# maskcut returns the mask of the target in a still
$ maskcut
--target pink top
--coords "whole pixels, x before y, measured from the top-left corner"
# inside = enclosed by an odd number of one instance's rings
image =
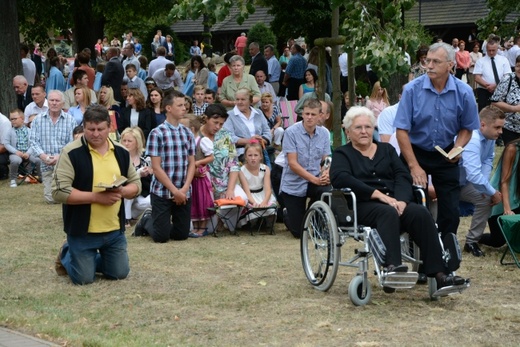
[[[246,47],[247,43],[247,37],[245,36],[240,36],[236,39],[235,46],[237,48],[242,48]]]
[[[382,99],[378,101],[379,100],[373,100],[369,99],[366,104],[366,107],[373,111],[375,117],[377,118],[383,109],[387,107],[388,106]]]
[[[471,59],[469,52],[464,50],[465,51],[460,51],[456,52],[456,58],[457,68],[462,69],[467,69],[470,67]]]

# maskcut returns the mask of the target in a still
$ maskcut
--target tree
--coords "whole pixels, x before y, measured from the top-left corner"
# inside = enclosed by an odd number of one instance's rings
[[[259,44],[260,50],[263,55],[263,47],[268,44],[276,45],[276,37],[269,27],[267,27],[263,22],[258,22],[250,28],[247,37],[247,45],[249,46],[250,43],[255,42]],[[251,58],[248,50],[246,50],[244,56],[245,60],[250,62]]]
[[[409,67],[405,59],[404,48],[408,47],[413,51],[419,46],[419,39],[416,32],[405,28],[403,16],[404,11],[411,9],[415,1],[411,0],[366,0],[364,1],[348,2],[342,1],[345,7],[344,14],[346,18],[342,27],[348,38],[345,47],[354,50],[356,65],[370,64],[374,72],[376,72],[383,85],[387,85],[394,74],[408,75]]]
[[[274,15],[274,19],[271,23],[271,28],[276,34],[280,41],[280,45],[285,45],[288,38],[296,38],[301,36],[305,38],[307,43],[312,46],[315,39],[321,37],[328,37],[331,33],[331,16],[332,10],[330,1],[318,0],[278,1],[280,0],[260,0],[259,3],[264,6],[270,8],[269,13]]]
[[[23,73],[20,55],[20,49],[18,29],[18,18],[16,8],[16,0],[7,0],[3,3],[4,7],[0,13],[0,21],[2,24],[0,30],[0,51],[3,52],[0,56],[0,66],[3,66],[0,70],[0,84],[2,92],[0,95],[0,112],[9,117],[9,111],[16,106],[16,97],[12,87],[12,78],[16,75]]]
[[[503,37],[518,36],[518,29],[520,26],[520,16],[512,14],[518,14],[520,11],[520,2],[507,0],[488,0],[486,1],[489,12],[487,16],[477,21],[478,26],[481,33],[480,38],[483,39],[487,39],[487,34],[494,33]],[[495,33],[494,27],[498,28]]]
[[[203,33],[205,52],[210,57],[212,52],[211,36],[211,27],[216,23],[224,20],[229,14],[233,5],[238,9],[237,23],[242,24],[249,14],[254,13],[255,9],[254,0],[240,0],[236,1],[228,0],[179,0],[177,4],[170,10],[169,19],[173,21],[190,19],[195,20],[203,16],[204,29]]]
[[[43,47],[50,43],[49,30],[55,30],[55,35],[68,31],[68,28],[73,28],[74,41],[77,51],[87,47],[93,50],[96,40],[103,37],[106,25],[118,35],[134,28],[142,30],[151,26],[161,20],[166,20],[165,14],[172,8],[174,0],[149,0],[145,1],[135,0],[110,1],[94,0],[56,0],[52,1],[28,0],[18,0],[18,12],[21,31],[28,42],[39,42]]]

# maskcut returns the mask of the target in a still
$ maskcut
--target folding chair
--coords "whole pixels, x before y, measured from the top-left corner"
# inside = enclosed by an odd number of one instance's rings
[[[226,224],[231,234],[239,236],[236,227],[243,210],[243,207],[238,205],[225,205],[221,206],[217,206],[208,208],[207,210],[214,214],[216,214],[221,221]],[[213,235],[218,238],[218,222],[219,221],[215,222],[213,217],[210,220],[211,227],[213,230]],[[234,212],[238,210],[235,216]]]
[[[504,252],[500,261],[501,265],[512,265],[516,264],[520,269],[520,263],[518,259],[516,254],[519,253],[520,255],[520,215],[503,215],[498,217],[498,224],[503,235],[506,241],[508,248],[504,250]],[[509,250],[515,262],[504,263],[504,259],[508,251]]]
[[[294,111],[295,106],[296,108],[297,100],[293,100],[289,101],[285,97],[281,97],[279,102],[280,108],[282,115],[282,125],[284,129],[285,129],[296,122],[296,114]]]
[[[277,204],[272,206],[262,207],[251,207],[247,208],[247,212],[242,218],[246,215],[250,215],[254,216],[253,221],[257,221],[257,234],[259,233],[263,226],[267,226],[269,230],[271,235],[275,235],[274,229],[274,225],[276,220],[277,212]],[[250,222],[250,233],[253,237],[254,233],[254,223]],[[272,222],[270,226],[268,224],[268,218],[272,216]]]

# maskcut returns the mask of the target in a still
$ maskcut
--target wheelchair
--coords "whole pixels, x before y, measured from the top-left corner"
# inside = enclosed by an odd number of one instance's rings
[[[355,306],[364,306],[370,301],[372,290],[368,275],[370,258],[374,261],[376,275],[379,285],[386,292],[390,293],[398,289],[413,288],[417,282],[419,266],[423,263],[420,259],[420,250],[410,239],[407,233],[401,233],[401,255],[404,263],[410,263],[412,271],[406,272],[387,272],[383,268],[385,247],[376,230],[369,227],[357,225],[356,196],[349,188],[335,190],[322,194],[321,200],[314,202],[306,212],[303,223],[303,230],[301,240],[301,258],[304,271],[308,280],[313,287],[321,291],[326,291],[331,288],[335,280],[340,265],[356,268],[358,273],[350,282],[348,289],[349,298]],[[431,300],[437,300],[441,297],[462,292],[469,287],[469,280],[464,284],[445,287],[438,290],[435,278],[428,278],[428,292]],[[451,250],[444,246],[439,234],[443,251],[443,258],[449,269],[457,268],[461,258],[460,250],[454,237]],[[361,245],[354,250],[354,256],[344,261],[341,257],[341,250],[349,238]],[[414,191],[420,202],[425,206],[426,202],[424,191],[414,186]],[[456,265],[449,263],[459,261]]]

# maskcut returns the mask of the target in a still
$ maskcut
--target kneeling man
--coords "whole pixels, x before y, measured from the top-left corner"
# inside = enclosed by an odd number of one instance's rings
[[[52,194],[55,201],[63,203],[64,229],[67,235],[67,240],[60,251],[56,264],[56,270],[60,276],[68,274],[74,284],[82,285],[92,283],[96,272],[102,273],[108,279],[125,279],[130,271],[125,232],[125,219],[123,198],[132,199],[139,195],[141,188],[140,179],[130,159],[129,153],[124,147],[114,143],[108,138],[111,120],[107,110],[103,106],[94,105],[86,109],[83,120],[84,136],[64,146],[52,178]],[[109,189],[97,187],[100,182],[110,183],[120,176],[129,178],[124,185]]]

